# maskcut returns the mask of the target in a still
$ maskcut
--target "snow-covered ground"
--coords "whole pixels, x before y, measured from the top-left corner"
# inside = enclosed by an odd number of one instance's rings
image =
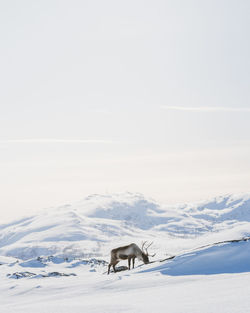
[[[161,205],[150,199],[146,199],[140,194],[126,193],[108,196],[92,195],[77,203],[56,208],[45,209],[35,216],[26,217],[0,226],[0,300],[0,312],[70,312],[163,312],[198,313],[209,312],[248,312],[250,305],[250,240],[230,241],[250,237],[250,195],[219,197],[207,202],[170,207]],[[107,275],[107,265],[110,249],[133,242],[139,245],[143,240],[154,241],[149,251],[157,255],[150,260],[156,262],[146,265],[137,262],[134,270]],[[172,255],[174,259],[162,261]],[[125,260],[119,265],[127,265]]]

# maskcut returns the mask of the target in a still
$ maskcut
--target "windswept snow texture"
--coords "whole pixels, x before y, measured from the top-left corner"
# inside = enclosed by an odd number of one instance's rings
[[[25,218],[0,226],[0,255],[11,256],[26,260],[43,255],[59,255],[65,257],[98,257],[103,256],[108,257],[111,248],[136,241],[139,245],[142,240],[154,241],[153,249],[158,252],[158,256],[177,253],[181,249],[188,249],[204,243],[211,242],[221,239],[232,239],[250,235],[250,195],[220,197],[208,202],[170,207],[163,206],[150,199],[146,199],[142,194],[123,193],[112,195],[92,195],[74,204],[42,210],[38,215]],[[195,238],[203,238],[196,242]]]

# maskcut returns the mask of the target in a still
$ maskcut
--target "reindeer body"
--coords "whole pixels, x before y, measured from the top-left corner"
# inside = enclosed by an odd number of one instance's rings
[[[110,272],[111,265],[116,273],[115,266],[119,261],[128,259],[128,266],[130,270],[131,264],[131,259],[133,263],[133,267],[134,269],[135,258],[137,258],[142,261],[146,264],[149,263],[148,254],[144,253],[136,244],[132,243],[132,244],[111,250],[111,258],[110,263],[108,267],[108,275]]]

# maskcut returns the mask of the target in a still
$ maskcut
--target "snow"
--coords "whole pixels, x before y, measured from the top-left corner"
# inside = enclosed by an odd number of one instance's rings
[[[163,274],[155,265],[149,264],[145,273],[139,269],[107,275],[100,271],[91,271],[91,268],[84,265],[74,270],[75,276],[64,276],[46,277],[40,275],[18,279],[14,279],[1,274],[1,313],[14,312],[66,312],[70,311],[75,313],[82,312],[153,312],[198,312],[227,312],[248,312],[250,287],[249,285],[250,273],[210,275],[176,275]],[[57,266],[58,271],[63,272],[62,266]],[[168,262],[162,266],[167,267]]]
[[[152,268],[148,270],[144,270],[141,272],[155,271],[165,275],[177,276],[190,275],[205,275],[229,273],[235,273],[250,272],[250,241],[243,241],[241,242],[233,242],[217,245],[213,245],[205,249],[200,249],[200,250],[188,253],[178,256],[169,262],[163,264],[159,266]]]
[[[42,210],[35,216],[26,217],[0,226],[0,313],[25,312],[91,312],[141,312],[206,313],[216,312],[227,313],[245,312],[249,311],[250,247],[250,195],[228,195],[200,203],[179,205],[172,207],[162,205],[140,194],[125,193],[113,195],[92,195],[78,202],[59,207]],[[151,258],[152,263],[145,265],[137,261],[135,269],[107,275],[107,264],[110,250],[121,245],[135,242],[139,245],[143,240],[154,241],[149,251],[156,254],[155,258]],[[127,265],[125,260],[118,265]],[[162,261],[171,256],[176,256],[171,259]],[[234,241],[241,238],[247,238],[246,240]]]
[[[155,249],[164,253],[177,253],[179,249],[195,247],[197,237],[199,237],[197,244],[229,239],[238,238],[250,235],[250,195],[221,197],[205,203],[183,205],[172,207],[163,206],[151,199],[147,199],[140,194],[125,193],[113,195],[92,195],[74,204],[42,210],[38,215],[25,218],[0,226],[0,255],[10,256],[27,259],[43,255],[60,255],[67,257],[72,255],[83,257],[108,256],[110,250],[114,245],[114,241],[117,245],[126,244],[132,239],[139,243],[143,240],[153,240]]]

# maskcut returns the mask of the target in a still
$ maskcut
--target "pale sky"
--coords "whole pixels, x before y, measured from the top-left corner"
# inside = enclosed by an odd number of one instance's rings
[[[0,6],[0,219],[3,220],[27,214],[38,209],[76,201],[92,193],[139,192],[167,204],[201,200],[221,194],[250,192],[250,4],[249,0],[201,0],[101,1],[51,0],[23,1],[1,0]]]

